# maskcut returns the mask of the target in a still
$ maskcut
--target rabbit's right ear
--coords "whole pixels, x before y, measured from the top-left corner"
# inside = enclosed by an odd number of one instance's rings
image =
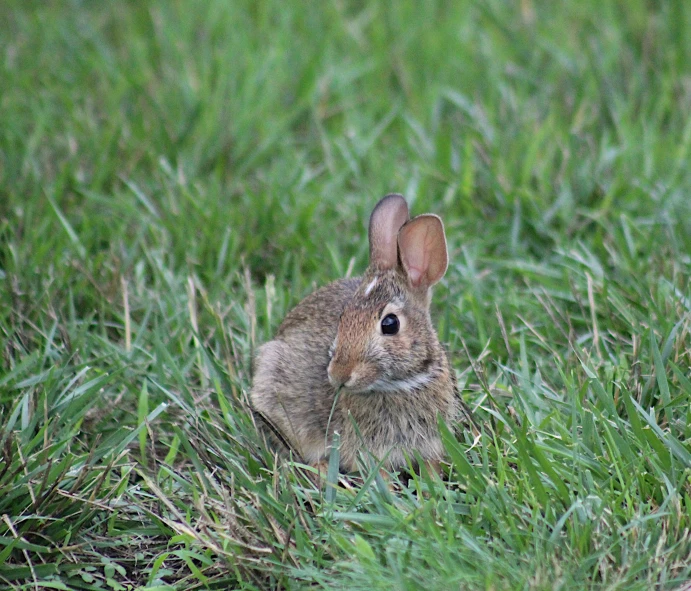
[[[381,199],[375,207],[370,217],[369,230],[370,258],[370,266],[380,270],[386,270],[394,268],[398,261],[398,254],[397,239],[399,230],[409,218],[409,211],[405,199],[399,194],[390,194]]]
[[[402,264],[412,288],[425,292],[442,278],[447,270],[448,262],[447,246],[443,223],[439,217],[433,214],[423,214],[416,217],[401,228],[398,237],[399,252]]]

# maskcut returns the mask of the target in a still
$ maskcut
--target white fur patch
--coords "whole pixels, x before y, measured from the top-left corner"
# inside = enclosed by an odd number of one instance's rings
[[[378,277],[375,277],[368,285],[366,288],[365,292],[365,296],[369,295],[372,290],[375,286],[378,280]]]
[[[410,393],[427,385],[433,380],[434,375],[430,372],[416,375],[410,378],[398,380],[389,380],[382,378],[376,381],[369,386],[366,391],[370,392],[374,391],[383,392],[395,392]]]

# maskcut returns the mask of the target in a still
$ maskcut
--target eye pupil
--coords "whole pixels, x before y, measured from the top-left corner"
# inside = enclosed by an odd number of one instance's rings
[[[394,335],[398,333],[400,326],[400,322],[398,318],[395,314],[389,314],[383,318],[381,322],[381,327],[383,335]]]

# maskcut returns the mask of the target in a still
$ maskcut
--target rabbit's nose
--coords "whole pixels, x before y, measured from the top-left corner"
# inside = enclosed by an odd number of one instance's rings
[[[354,365],[347,365],[335,364],[332,360],[328,366],[327,371],[329,382],[336,388],[343,386],[347,386],[352,379],[352,376]]]

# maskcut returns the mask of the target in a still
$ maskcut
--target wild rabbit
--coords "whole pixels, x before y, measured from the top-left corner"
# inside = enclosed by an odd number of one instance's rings
[[[368,450],[390,469],[406,468],[406,455],[414,460],[413,450],[418,452],[426,464],[436,468],[444,453],[437,425],[438,414],[449,424],[457,418],[462,404],[456,395],[455,376],[430,320],[430,288],[442,278],[449,264],[442,220],[429,213],[409,219],[408,205],[402,196],[394,194],[384,197],[372,211],[369,226],[370,264],[362,277],[338,280],[312,293],[288,313],[273,340],[259,347],[251,396],[252,405],[284,436],[305,462],[320,467],[328,461],[333,432],[340,433],[340,470],[355,471],[359,452]]]

